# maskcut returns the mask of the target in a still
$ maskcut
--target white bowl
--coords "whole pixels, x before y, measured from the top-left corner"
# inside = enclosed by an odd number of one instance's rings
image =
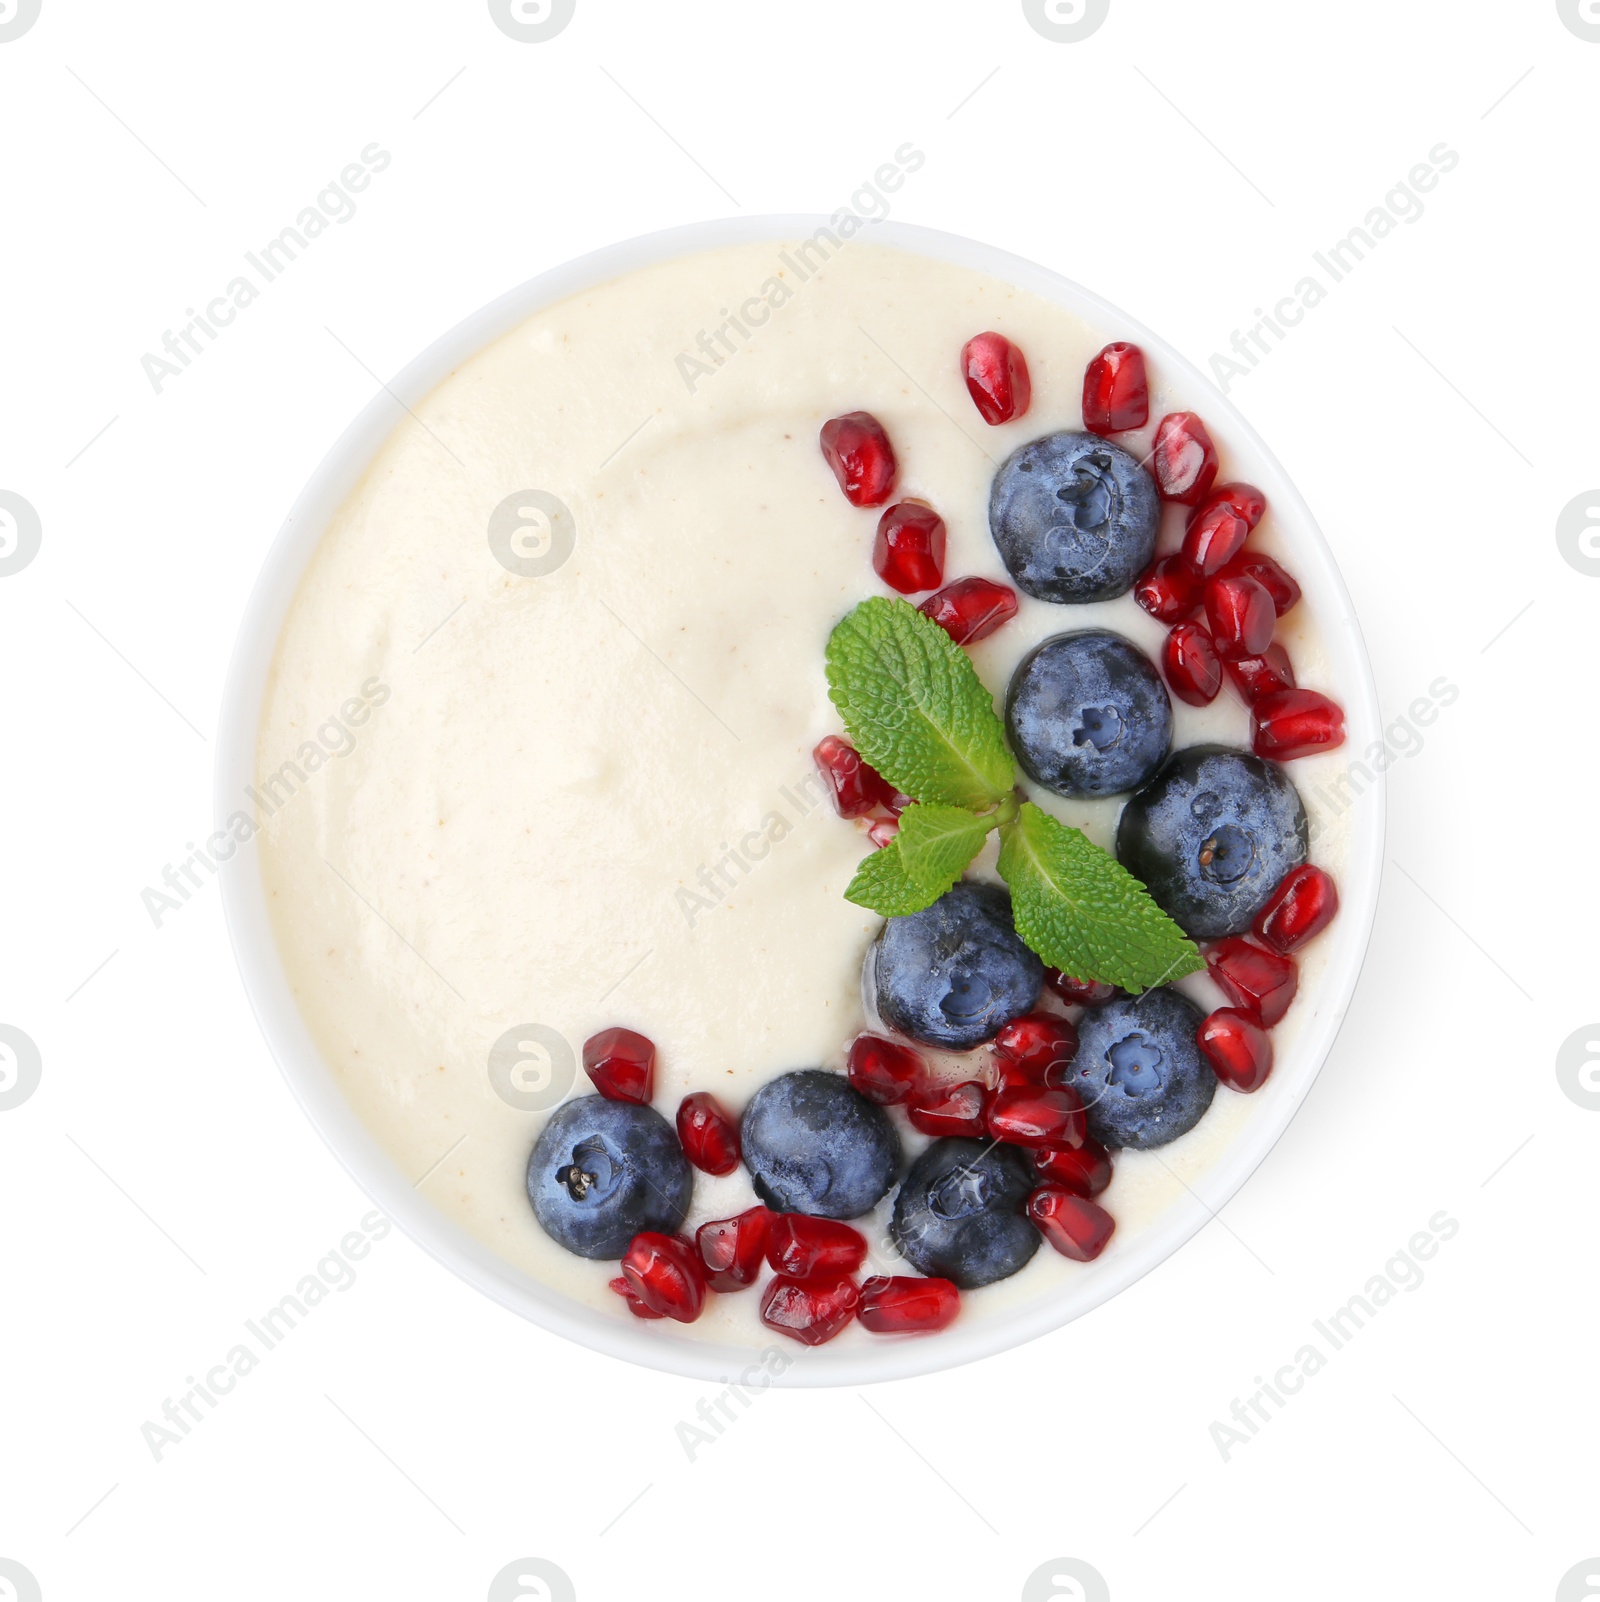
[[[1131,1284],[1183,1245],[1235,1194],[1286,1128],[1329,1053],[1355,988],[1375,914],[1382,857],[1384,804],[1381,774],[1348,810],[1348,866],[1340,884],[1341,915],[1321,940],[1327,964],[1295,1043],[1278,1061],[1259,1112],[1205,1174],[1151,1226],[1115,1247],[1065,1285],[994,1317],[963,1319],[939,1336],[876,1341],[869,1347],[785,1351],[793,1359],[775,1383],[794,1385],[855,1384],[927,1373],[1007,1349],[1082,1315]],[[294,1001],[271,926],[253,839],[221,876],[227,923],[246,990],[267,1042],[301,1107],[354,1179],[405,1232],[446,1266],[508,1308],[587,1347],[678,1374],[720,1382],[754,1362],[755,1350],[699,1340],[687,1331],[608,1316],[523,1275],[440,1213],[414,1189],[339,1091]],[[257,733],[268,672],[291,599],[325,527],[396,424],[400,405],[416,406],[462,362],[540,309],[633,269],[719,246],[808,236],[828,221],[823,217],[777,216],[693,224],[619,243],[542,274],[505,294],[437,340],[368,405],[330,450],[285,520],[252,594],[239,633],[221,713],[214,801],[219,828],[255,775]],[[1108,336],[1140,343],[1204,410],[1241,473],[1266,491],[1307,594],[1314,597],[1332,678],[1347,711],[1347,749],[1358,752],[1382,736],[1376,692],[1356,617],[1334,560],[1303,501],[1244,417],[1179,352],[1098,297],[1040,266],[961,237],[887,221],[873,225],[870,240],[984,272],[1069,308]]]

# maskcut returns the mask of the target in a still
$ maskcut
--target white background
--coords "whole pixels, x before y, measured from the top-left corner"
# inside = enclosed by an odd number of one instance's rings
[[[1054,1557],[1092,1564],[1116,1598],[1548,1597],[1600,1543],[1593,1472],[1594,1166],[1600,1119],[1560,1091],[1556,1050],[1600,1011],[1594,976],[1594,578],[1561,560],[1553,531],[1562,507],[1597,483],[1593,112],[1600,56],[1545,0],[1287,6],[1280,0],[1121,0],[1086,42],[1049,43],[1015,4],[589,0],[553,42],[513,43],[478,0],[139,6],[46,0],[36,26],[0,49],[0,484],[39,510],[42,552],[0,586],[5,832],[0,1018],[39,1043],[43,1083],[0,1123],[0,1557],[28,1568],[45,1598],[482,1598],[503,1566],[530,1554],[560,1565],[579,1598],[1015,1596]],[[207,825],[214,726],[234,625],[278,522],[320,457],[385,376],[505,287],[613,239],[716,214],[833,210],[908,138],[929,158],[893,201],[896,217],[990,240],[1094,287],[1204,364],[1443,140],[1461,163],[1233,394],[1306,493],[1354,591],[1389,718],[1446,674],[1462,692],[1391,775],[1389,865],[1370,959],[1344,1031],[1304,1112],[1219,1223],[1105,1309],[1001,1359],[868,1392],[769,1393],[692,1464],[674,1437],[705,1389],[586,1353],[501,1312],[396,1235],[159,1464],[139,1432],[370,1209],[292,1103],[245,1007],[212,886],[156,931],[139,896]],[[158,397],[139,362],[372,140],[394,156],[360,202]],[[1442,1208],[1461,1228],[1405,1292],[1226,1463],[1209,1430]],[[1085,1594],[1042,1579],[1027,1596]]]

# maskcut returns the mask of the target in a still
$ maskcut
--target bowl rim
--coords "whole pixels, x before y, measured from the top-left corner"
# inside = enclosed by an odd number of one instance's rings
[[[1349,1007],[1369,946],[1382,878],[1386,775],[1380,770],[1350,805],[1348,883],[1341,883],[1342,956],[1327,972],[1290,1058],[1276,1066],[1277,1099],[1247,1125],[1179,1200],[1121,1250],[1100,1259],[1095,1272],[1000,1318],[953,1326],[934,1339],[883,1339],[866,1348],[805,1348],[777,1338],[762,1348],[702,1340],[664,1326],[608,1317],[521,1273],[423,1197],[382,1148],[341,1091],[299,1011],[272,929],[260,870],[257,829],[219,874],[226,925],[244,989],[265,1040],[297,1102],[348,1175],[412,1240],[465,1281],[528,1320],[588,1348],[676,1375],[726,1384],[736,1371],[746,1387],[855,1385],[927,1374],[1008,1350],[1084,1315],[1130,1286],[1188,1242],[1237,1193],[1281,1137],[1323,1067]],[[838,220],[811,214],[773,214],[695,222],[622,240],[558,265],[505,292],[436,339],[373,397],[327,451],[291,508],[265,556],[241,618],[220,706],[214,777],[214,827],[224,831],[256,777],[256,744],[268,677],[284,620],[325,527],[405,414],[465,361],[539,310],[638,268],[725,246],[804,239]],[[1223,424],[1228,443],[1245,442],[1276,483],[1270,499],[1290,510],[1297,555],[1303,545],[1315,560],[1320,633],[1339,670],[1350,729],[1380,735],[1381,715],[1371,664],[1350,597],[1332,551],[1304,500],[1253,426],[1198,368],[1166,341],[1093,292],[1037,263],[963,236],[884,218],[866,225],[862,239],[987,273],[1090,319],[1096,327],[1140,344]],[[765,1356],[781,1349],[785,1364]]]

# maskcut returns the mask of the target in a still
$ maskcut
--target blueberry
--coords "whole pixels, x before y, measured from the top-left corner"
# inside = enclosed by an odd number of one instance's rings
[[[741,1150],[758,1196],[770,1209],[836,1219],[853,1219],[871,1210],[888,1191],[900,1166],[899,1141],[884,1110],[857,1093],[842,1075],[819,1069],[803,1069],[782,1074],[761,1086],[746,1108],[741,1123]]]
[[[1158,775],[1128,801],[1119,823],[1116,846],[1119,860],[1145,884],[1154,899],[1192,938],[1210,939],[1246,931],[1283,877],[1308,859],[1308,822],[1299,794],[1280,766],[1243,752],[1216,745],[1199,745],[1175,753]]]
[[[1205,1014],[1176,989],[1160,988],[1087,1010],[1079,1024],[1079,1044],[1066,1079],[1085,1102],[1090,1137],[1105,1146],[1145,1149],[1166,1144],[1192,1129],[1211,1105],[1217,1078],[1199,1050],[1195,1034]]]
[[[1018,449],[1001,467],[992,485],[989,516],[992,536],[1011,575],[1026,593],[1041,600],[1072,604],[1112,599],[1125,594],[1152,559],[1161,509],[1154,481],[1133,455],[1093,434],[1063,431],[1043,437]]]
[[[1043,982],[1043,964],[1014,931],[1009,892],[997,885],[963,880],[922,912],[887,919],[867,956],[867,985],[883,1023],[923,1044],[954,1051],[967,1050],[993,1037],[1007,1023],[1035,1007]]]
[[[1056,635],[1040,644],[1018,666],[1007,693],[1006,718],[1011,747],[1023,769],[1038,783],[1065,797],[1102,797],[1136,789],[1158,769],[1170,750],[1173,719],[1169,694],[1152,662],[1128,640],[1107,630],[1094,629]]]
[[[1019,1148],[962,1138],[938,1139],[917,1159],[898,1192],[890,1231],[898,1251],[924,1275],[948,1278],[962,1289],[972,1289],[1009,1277],[1030,1261],[1041,1238],[1022,1210],[1036,1179],[1030,1160]]]
[[[551,1238],[571,1252],[590,1259],[620,1259],[636,1233],[643,1231],[675,1232],[683,1221],[690,1197],[692,1174],[671,1124],[650,1107],[591,1095],[564,1103],[548,1120],[532,1151],[527,1170],[527,1190],[537,1220]]]

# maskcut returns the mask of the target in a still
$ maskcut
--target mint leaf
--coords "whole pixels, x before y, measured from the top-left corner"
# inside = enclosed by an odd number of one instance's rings
[[[895,839],[909,874],[923,884],[937,887],[935,898],[950,889],[982,846],[994,819],[976,815],[964,808],[926,802],[907,808],[900,818],[900,831]]]
[[[992,807],[1010,794],[1016,777],[1001,721],[967,654],[935,623],[903,600],[875,597],[862,602],[835,627],[828,642],[826,665],[830,694],[849,735],[862,757],[900,791],[922,801],[979,809]]]
[[[1065,826],[1033,804],[1024,803],[1015,821],[1002,828],[999,870],[1011,890],[1017,933],[1045,962],[1077,978],[1113,984],[1137,993],[1204,968],[1203,958],[1170,917],[1159,908],[1136,878],[1079,830]]]
[[[920,911],[933,903],[942,891],[928,889],[907,867],[898,836],[887,847],[870,852],[861,862],[855,875],[845,892],[845,899],[887,917],[901,916]]]

